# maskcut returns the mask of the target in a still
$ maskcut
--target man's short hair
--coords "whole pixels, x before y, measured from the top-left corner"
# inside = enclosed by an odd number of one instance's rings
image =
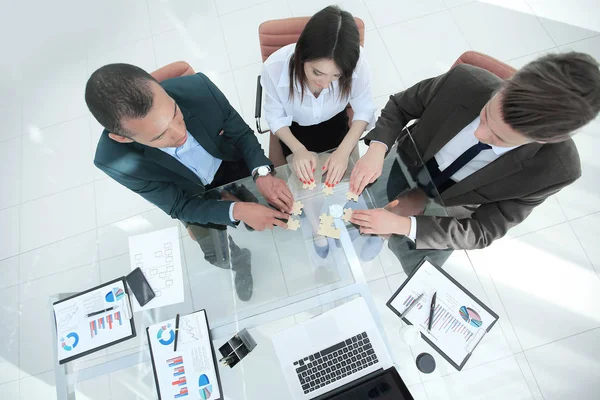
[[[500,91],[502,98],[501,110],[503,119],[511,128],[529,138],[540,142],[555,142],[565,140],[596,117],[600,110],[600,73],[599,64],[591,55],[575,52],[545,55],[529,63],[522,68],[511,78],[505,82]]]
[[[110,132],[127,137],[131,137],[132,133],[125,130],[122,125],[122,120],[126,118],[141,118],[147,115],[153,104],[153,93],[151,87],[151,82],[157,82],[153,77],[141,68],[128,64],[118,63],[105,65],[94,72],[87,82],[85,92],[85,101],[90,111],[100,124]]]

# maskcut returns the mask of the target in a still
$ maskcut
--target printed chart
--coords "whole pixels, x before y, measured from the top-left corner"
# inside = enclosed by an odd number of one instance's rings
[[[158,387],[161,399],[177,399],[181,398],[206,400],[219,399],[221,396],[218,383],[216,367],[213,356],[204,311],[199,311],[193,314],[180,317],[177,353],[173,349],[174,333],[173,335],[174,320],[165,321],[148,328],[148,335],[154,362],[153,366],[158,380]]]

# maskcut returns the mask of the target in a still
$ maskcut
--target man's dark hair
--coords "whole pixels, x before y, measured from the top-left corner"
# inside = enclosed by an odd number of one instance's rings
[[[110,132],[127,137],[131,137],[132,133],[125,130],[120,122],[125,118],[141,118],[147,115],[153,105],[153,93],[151,89],[151,82],[157,82],[153,77],[141,68],[128,64],[119,63],[105,65],[94,72],[87,82],[85,92],[85,101],[90,111],[100,124]]]
[[[289,65],[290,89],[289,96],[291,101],[294,96],[294,89],[296,82],[301,82],[301,99],[303,99],[306,82],[306,76],[304,70],[304,62],[322,59],[332,59],[342,73],[339,79],[340,99],[349,98],[352,87],[352,75],[360,57],[360,37],[356,23],[352,15],[336,6],[328,6],[311,17],[302,32],[296,44],[295,50]]]
[[[557,142],[565,140],[596,117],[600,111],[600,65],[592,56],[583,53],[570,52],[566,53],[547,55],[529,63],[522,68],[511,78],[505,82],[500,92],[502,99],[501,109],[503,120],[514,130],[533,140],[545,142]]]

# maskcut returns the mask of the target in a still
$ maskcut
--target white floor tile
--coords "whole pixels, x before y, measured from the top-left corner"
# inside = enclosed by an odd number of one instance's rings
[[[98,226],[100,227],[137,215],[155,208],[155,206],[146,200],[140,195],[123,186],[112,179],[104,179],[94,183],[95,187],[96,209],[98,221]]]
[[[441,11],[446,10],[446,6],[443,0],[423,0],[419,1],[401,0],[364,0],[372,16],[377,28],[381,28],[399,22],[411,20],[426,15]]]
[[[428,397],[423,384],[416,384],[418,385],[413,385],[408,387],[409,390],[411,394],[415,400],[428,400]]]
[[[18,254],[20,246],[20,230],[21,226],[20,219],[20,205],[6,209],[0,210],[0,259],[4,259]]]
[[[96,227],[94,192],[92,183],[22,204],[21,209],[21,251],[25,252],[90,230]]]
[[[95,400],[112,400],[112,397],[108,388],[110,388],[110,379],[108,375],[105,375],[77,383],[74,389],[76,399]]]
[[[14,257],[8,258],[0,261],[0,276],[2,276],[2,280],[0,282],[0,289],[6,288],[15,285],[19,283],[19,260],[18,255]]]
[[[404,90],[404,86],[396,69],[388,51],[384,44],[378,31],[374,30],[366,33],[365,38],[365,52],[368,63],[371,70],[371,75],[372,85],[371,83],[372,95],[376,98],[385,95],[396,93]]]
[[[183,30],[194,25],[201,24],[206,24],[211,19],[218,20],[218,15],[216,5],[214,0],[148,0],[148,4],[151,24],[152,33],[155,35],[175,29]]]
[[[582,132],[574,136],[573,140],[575,141],[580,156],[582,168],[582,176],[572,184],[562,189],[556,196],[557,199],[568,219],[576,218],[600,211],[600,189],[597,172],[600,168],[600,159],[598,158],[596,149],[600,148],[600,134],[594,135]]]
[[[596,60],[600,60],[600,35],[593,36],[594,37],[565,45],[564,46],[560,46],[562,50],[567,51],[574,51],[583,52],[592,55]]]
[[[509,230],[505,237],[506,238],[513,238],[561,223],[567,220],[555,196],[551,196],[539,206],[535,207],[531,214],[522,222]]]
[[[311,16],[328,6],[334,4],[340,7],[341,9],[350,13],[355,17],[362,19],[365,25],[365,29],[366,31],[374,29],[375,25],[371,17],[371,15],[365,3],[361,0],[344,0],[334,3],[329,0],[309,0],[300,2],[293,0],[288,0],[289,6],[294,17],[302,17]]]
[[[157,69],[156,61],[154,53],[153,41],[150,37],[122,45],[108,51],[100,49],[89,49],[87,57],[88,61],[87,67],[88,75],[90,75],[99,68],[105,65],[113,63],[128,63],[139,67],[150,73]]]
[[[578,0],[567,2],[556,0],[527,0],[528,5],[529,4],[557,45],[561,45],[590,37],[600,33],[600,22],[597,17],[597,12],[592,11],[597,7],[597,3],[593,0]]]
[[[154,376],[151,362],[148,361],[126,369],[110,374],[110,392],[113,400],[150,400],[156,398],[156,393]]]
[[[0,209],[2,209],[17,205],[20,201],[21,176],[22,156],[22,137],[17,137],[0,143],[0,171],[2,171],[2,177],[0,180]]]
[[[541,52],[538,52],[521,57],[516,58],[505,62],[514,68],[519,69],[528,63],[535,60],[544,55],[551,53],[557,53],[559,52],[558,48],[549,49]]]
[[[50,297],[59,293],[75,293],[93,287],[99,283],[98,266],[85,266],[19,285],[19,341],[20,345],[19,354],[21,373],[21,377],[33,375],[52,370],[55,364],[52,331],[54,327]]]
[[[147,212],[98,228],[98,243],[99,259],[102,260],[124,254],[128,254],[129,250],[128,243],[128,237],[177,226],[181,224],[178,220],[172,218],[163,211],[159,209],[154,209]]]
[[[599,275],[600,273],[600,248],[598,244],[600,241],[600,213],[596,213],[582,218],[571,221],[570,223],[576,235],[584,249],[587,256]]]
[[[88,111],[84,98],[85,85],[88,78],[86,56],[76,54],[69,58],[49,62],[44,60],[44,67],[40,68],[38,64],[28,66],[24,73],[28,78],[24,80],[23,89],[23,102],[27,105],[24,114],[24,134],[37,134],[38,130],[56,124],[88,115]]]
[[[524,353],[519,353],[514,355],[515,358],[520,367],[532,395],[533,399],[538,400],[544,400],[538,384],[532,371],[529,363]]]
[[[261,74],[262,68],[262,62],[258,62],[247,66],[233,70],[233,74],[240,102],[241,114],[248,117],[252,117],[252,121],[254,121],[256,99],[257,83],[257,77]],[[263,113],[261,125],[263,125],[263,130],[268,125]],[[255,122],[251,124],[251,129],[256,130]],[[262,104],[264,104],[264,92],[263,97]]]
[[[511,0],[512,7],[518,9],[511,9],[482,2],[476,2],[452,9],[451,12],[458,26],[473,49],[490,55],[501,60],[507,60],[555,47],[554,43],[543,28],[535,16],[518,10],[521,7],[526,7],[525,0]]]
[[[6,71],[0,66],[0,73],[7,74],[3,76],[3,81],[0,85],[0,120],[3,121],[3,128],[0,132],[0,141],[2,141],[21,136],[23,132],[23,111],[22,84],[20,76],[13,76],[9,75],[11,71]]]
[[[579,400],[596,399],[600,388],[600,362],[600,329],[596,329],[530,350],[525,353],[545,400],[561,400],[567,398],[575,398]]]
[[[569,225],[567,223],[535,232],[491,247],[486,260],[498,292],[522,346],[525,350],[587,330],[600,326],[600,281]],[[547,321],[561,321],[560,325]],[[568,303],[562,300],[569,299]]]
[[[443,378],[439,378],[423,383],[429,400],[444,399],[484,399],[488,400],[499,399],[531,399],[532,396],[516,360],[513,356],[490,363],[453,375]]]
[[[218,11],[220,15],[226,14],[245,9],[255,5],[267,2],[269,0],[223,0],[217,2]],[[275,0],[284,4],[286,0]]]
[[[188,25],[182,28],[162,33],[153,37],[157,66],[160,67],[176,61],[185,61],[189,63],[196,72],[202,72],[206,74],[228,71],[231,67],[226,45],[223,37],[218,19],[212,18],[205,23]]]
[[[449,12],[441,12],[421,18],[380,29],[380,33],[404,84],[407,88],[424,79],[433,77],[447,72],[459,56],[465,51],[471,49],[453,20]],[[411,40],[399,40],[399,38],[411,38]]]
[[[456,7],[465,4],[470,3],[475,1],[477,0],[444,0],[444,2],[448,8]]]
[[[95,156],[97,146],[104,129],[97,121],[94,117],[90,116],[91,145],[92,163]],[[104,179],[108,178],[108,175],[94,165],[92,166],[94,178],[96,180]]]
[[[89,115],[41,130],[30,130],[23,138],[23,159],[21,195],[23,203],[31,200],[93,182],[93,170],[92,155],[90,151],[91,143]]]
[[[262,3],[243,10],[234,12],[221,16],[221,22],[228,52],[230,57],[232,70],[234,69],[254,63],[262,61],[258,36],[258,28],[261,23],[268,20],[286,18],[291,17],[290,10],[286,2],[280,1],[269,1],[271,2]]]
[[[31,376],[20,380],[20,400],[32,399],[49,400],[56,399],[57,394],[56,389],[56,384],[54,371],[44,373],[35,376]]]
[[[66,271],[73,268],[87,265],[91,265],[97,261],[96,230],[90,230],[90,231],[26,252],[19,254],[20,276],[19,282],[23,283],[46,276]]]
[[[0,290],[0,296],[2,296],[3,304],[0,308],[0,327],[3,333],[4,340],[0,346],[0,384],[19,379],[19,315],[18,286],[13,286],[9,288]]]
[[[0,384],[0,396],[2,396],[2,398],[19,399],[19,381],[17,380],[18,381],[13,381],[8,383],[2,384]]]

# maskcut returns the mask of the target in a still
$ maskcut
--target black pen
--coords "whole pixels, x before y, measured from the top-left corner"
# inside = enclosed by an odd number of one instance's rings
[[[175,331],[174,346],[174,350],[176,353],[177,349],[178,334],[179,326],[179,320],[180,316],[178,313],[176,316],[175,327]]]
[[[93,312],[87,315],[88,318],[91,317],[104,313],[110,311],[114,309],[114,307],[111,307],[106,309]]]
[[[436,298],[437,292],[434,292],[433,296],[432,297],[430,309],[428,325],[428,332],[430,333],[432,325],[434,315],[434,311],[436,306]]]

